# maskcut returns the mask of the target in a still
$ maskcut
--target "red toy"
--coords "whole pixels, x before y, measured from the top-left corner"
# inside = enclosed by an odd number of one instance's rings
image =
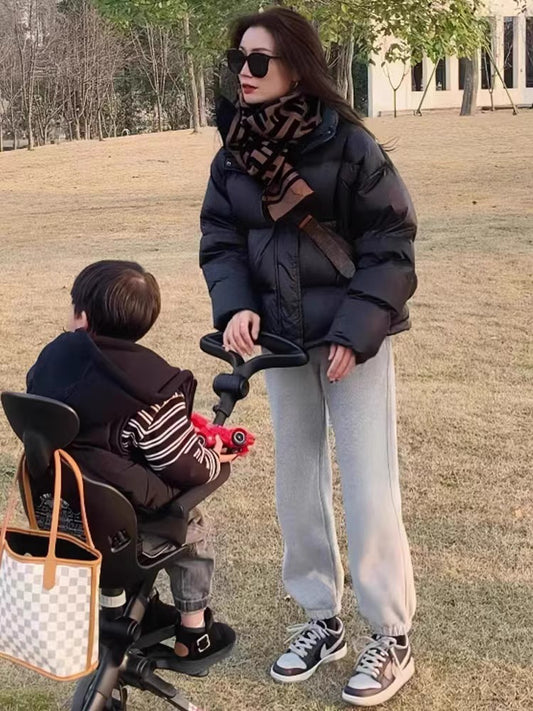
[[[224,450],[229,453],[234,453],[239,456],[243,456],[248,453],[249,449],[255,442],[255,436],[242,427],[229,428],[221,425],[216,425],[210,422],[204,417],[196,413],[192,413],[191,417],[191,421],[197,434],[206,448],[213,448],[215,445],[215,439],[218,434],[223,444]]]

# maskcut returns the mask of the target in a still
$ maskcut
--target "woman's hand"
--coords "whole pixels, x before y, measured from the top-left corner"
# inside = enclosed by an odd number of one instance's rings
[[[228,323],[223,336],[223,342],[224,348],[238,353],[243,357],[252,354],[255,345],[255,341],[259,335],[260,325],[260,316],[251,310],[244,310],[235,314]]]
[[[349,374],[356,364],[355,354],[352,349],[346,347],[335,343],[331,343],[328,358],[330,364],[327,372],[327,376],[330,382],[337,382],[341,380],[347,375]]]

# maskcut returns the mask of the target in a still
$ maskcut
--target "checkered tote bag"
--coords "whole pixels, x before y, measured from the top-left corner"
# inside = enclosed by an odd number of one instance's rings
[[[57,680],[73,680],[92,672],[98,665],[98,595],[101,555],[92,542],[85,511],[82,474],[74,461],[65,451],[57,450],[54,454],[55,483],[52,522],[49,531],[39,530],[36,523],[25,457],[21,462],[14,481],[0,537],[0,656]],[[69,466],[76,479],[79,491],[80,505],[86,543],[70,535],[58,532],[61,498],[62,462]],[[22,482],[31,529],[16,528],[9,526],[18,497],[17,485]]]

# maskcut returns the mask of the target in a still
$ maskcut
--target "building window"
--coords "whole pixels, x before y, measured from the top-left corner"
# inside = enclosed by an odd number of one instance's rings
[[[481,51],[481,89],[492,89],[493,87],[494,69],[490,57],[490,52],[493,52],[494,42],[494,27],[493,18],[487,18],[486,32],[485,37],[485,46]]]
[[[526,59],[525,63],[526,79],[526,88],[533,88],[533,17],[526,17],[526,38],[525,45]]]
[[[505,83],[508,88],[514,88],[514,33],[515,17],[504,17],[504,79]]]
[[[447,80],[446,61],[445,59],[440,59],[436,66],[435,77],[436,90],[439,91],[447,90],[448,88]]]
[[[411,74],[412,76],[412,91],[415,92],[423,91],[424,88],[423,83],[423,62],[419,62],[413,66]]]
[[[459,58],[458,64],[459,82],[459,90],[463,90],[465,85],[466,65],[469,60],[466,58]]]
[[[488,54],[486,50],[482,50],[481,59],[481,89],[492,89],[492,64]]]

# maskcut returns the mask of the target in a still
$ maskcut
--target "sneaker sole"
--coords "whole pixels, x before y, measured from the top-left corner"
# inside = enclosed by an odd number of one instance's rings
[[[337,661],[345,657],[347,653],[347,644],[345,643],[340,649],[325,657],[309,670],[301,674],[289,676],[281,675],[274,671],[273,666],[271,667],[270,672],[271,677],[276,681],[282,683],[296,683],[309,679],[322,664]]]
[[[387,689],[372,696],[362,697],[355,697],[342,691],[342,699],[346,702],[352,705],[362,707],[370,707],[385,703],[393,697],[411,678],[414,674],[415,670],[414,660],[412,657],[406,667],[390,686]]]

